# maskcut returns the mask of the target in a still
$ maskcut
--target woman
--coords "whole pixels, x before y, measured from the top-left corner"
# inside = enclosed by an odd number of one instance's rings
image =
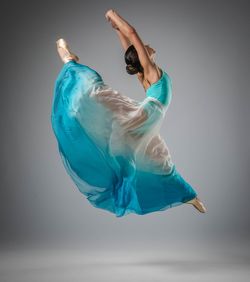
[[[105,16],[116,30],[125,52],[126,72],[131,75],[136,74],[146,93],[145,98],[141,103],[122,94],[105,84],[100,74],[88,66],[78,63],[79,59],[75,54],[71,52],[65,40],[61,39],[57,40],[57,49],[64,65],[56,80],[54,94],[51,119],[52,127],[58,142],[58,147],[64,166],[81,193],[85,195],[91,204],[96,207],[113,213],[118,217],[133,213],[142,215],[153,212],[160,211],[186,203],[191,204],[199,211],[203,213],[207,210],[197,196],[196,192],[182,177],[173,163],[166,144],[159,134],[160,127],[172,97],[171,86],[171,81],[167,73],[156,65],[154,58],[155,50],[148,45],[144,45],[135,29],[113,10],[108,10]]]

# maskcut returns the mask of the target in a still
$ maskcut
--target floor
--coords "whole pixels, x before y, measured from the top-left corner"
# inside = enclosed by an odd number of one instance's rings
[[[199,247],[195,250],[193,246],[189,247],[185,246],[185,248],[173,248],[167,251],[157,250],[153,252],[148,250],[141,250],[136,252],[128,249],[124,250],[108,251],[90,251],[86,249],[52,248],[15,250],[15,248],[3,250],[0,254],[0,282],[46,282],[50,281],[56,282],[73,281],[89,282],[104,281],[113,282],[124,282],[133,281],[138,282],[183,281],[187,282],[192,281],[214,282],[219,281],[250,281],[250,257],[248,252],[249,248],[244,246],[231,248],[230,249],[207,246],[203,248]]]

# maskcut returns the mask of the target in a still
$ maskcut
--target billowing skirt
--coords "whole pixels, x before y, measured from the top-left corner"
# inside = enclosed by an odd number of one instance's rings
[[[177,170],[171,159],[167,145],[159,133],[168,105],[164,106],[159,101],[152,97],[147,97],[141,102],[132,99],[120,93],[104,83],[101,76],[93,69],[85,65],[80,64],[74,61],[70,61],[63,66],[58,76],[55,84],[51,118],[53,131],[57,139],[59,152],[66,170],[78,188],[93,206],[114,213],[118,218],[132,212],[141,215],[157,211],[161,211],[184,203],[198,195],[191,185],[186,182]]]

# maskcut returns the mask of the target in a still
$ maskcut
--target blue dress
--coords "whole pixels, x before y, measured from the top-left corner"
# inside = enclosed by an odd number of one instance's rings
[[[193,187],[185,181],[177,170],[175,165],[172,161],[168,148],[159,131],[172,96],[171,87],[171,81],[167,73],[163,70],[161,78],[147,89],[145,99],[140,102],[127,97],[106,84],[98,72],[88,66],[70,60],[62,68],[55,83],[51,117],[52,128],[58,143],[58,151],[67,172],[81,193],[85,195],[89,202],[95,207],[112,213],[119,217],[132,213],[140,215],[163,210],[180,205],[194,198],[197,194]]]

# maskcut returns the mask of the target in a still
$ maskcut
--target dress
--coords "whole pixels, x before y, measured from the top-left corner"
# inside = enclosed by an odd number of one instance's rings
[[[55,83],[51,117],[52,128],[58,142],[58,150],[66,170],[80,191],[94,207],[108,211],[119,217],[132,213],[142,215],[153,212],[160,211],[183,204],[198,195],[192,186],[186,182],[177,170],[175,165],[172,161],[167,145],[159,133],[162,122],[172,97],[171,86],[171,81],[167,73],[163,70],[161,78],[147,89],[145,99],[140,102],[123,95],[105,83],[99,73],[88,66],[70,60],[62,68]]]

